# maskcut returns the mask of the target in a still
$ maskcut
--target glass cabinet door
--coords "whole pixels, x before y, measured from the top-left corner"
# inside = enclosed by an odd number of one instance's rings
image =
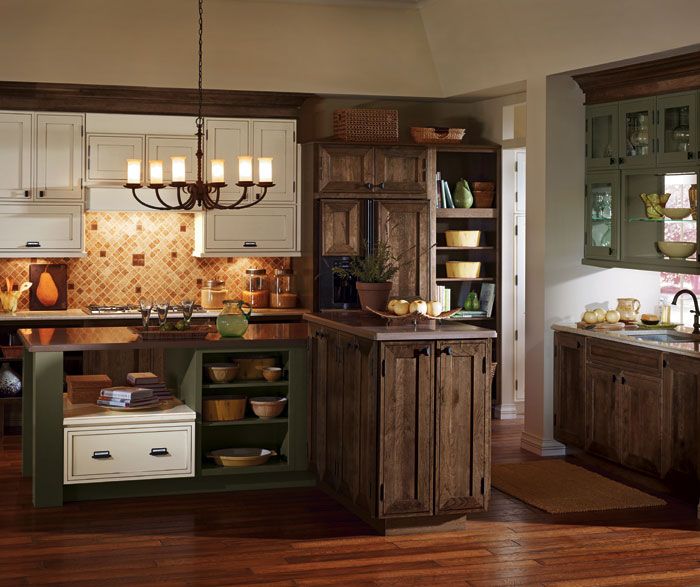
[[[586,178],[586,191],[585,198],[586,204],[585,258],[619,260],[618,236],[619,230],[619,171],[611,172],[589,173]]]
[[[655,136],[654,112],[655,98],[647,98],[645,99],[624,101],[619,103],[619,130],[620,152],[619,163],[621,168],[654,166],[656,153]]]
[[[618,104],[609,104],[589,106],[586,111],[586,163],[588,169],[617,168],[618,162]]]
[[[678,163],[690,161],[695,161],[696,153],[698,148],[697,133],[697,92],[689,92],[688,93],[657,97],[657,113],[658,119],[657,130],[658,150],[657,163]]]

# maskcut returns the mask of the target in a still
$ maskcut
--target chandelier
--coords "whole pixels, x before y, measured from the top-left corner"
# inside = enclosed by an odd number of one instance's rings
[[[141,176],[141,159],[127,159],[127,182],[124,187],[131,190],[133,196],[141,205],[154,210],[191,210],[196,206],[200,208],[227,210],[248,208],[262,202],[269,188],[275,185],[272,181],[272,157],[258,157],[258,182],[253,181],[253,156],[239,156],[239,180],[235,185],[243,189],[241,196],[234,202],[226,204],[220,202],[221,189],[227,186],[224,179],[224,159],[211,159],[211,181],[207,182],[203,180],[203,98],[202,78],[203,34],[203,0],[198,0],[199,11],[198,112],[196,122],[197,152],[197,177],[195,182],[186,182],[186,156],[171,156],[171,183],[166,185],[163,181],[163,160],[149,160],[149,182],[146,187],[153,190],[159,205],[148,204],[139,197],[137,190],[144,187],[140,182]],[[169,204],[162,198],[160,190],[168,187],[176,188],[177,204]],[[254,202],[246,203],[248,190],[256,186],[261,187],[263,192],[256,194]]]

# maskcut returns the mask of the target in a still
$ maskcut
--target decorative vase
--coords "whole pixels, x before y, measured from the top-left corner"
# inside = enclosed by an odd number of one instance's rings
[[[21,380],[10,368],[9,363],[3,363],[0,369],[0,397],[16,397],[21,394],[22,386]]]
[[[356,281],[356,285],[362,310],[367,311],[368,306],[376,310],[384,310],[387,305],[392,286],[392,282],[374,283]]]
[[[664,210],[671,194],[666,193],[660,194],[653,193],[651,194],[641,193],[639,197],[642,201],[645,207],[645,213],[648,219],[662,219],[664,216]]]
[[[474,202],[474,199],[472,193],[466,180],[461,179],[457,182],[453,196],[453,202],[456,208],[471,208]]]
[[[223,300],[224,307],[221,312],[217,317],[216,322],[216,326],[218,331],[222,337],[242,337],[247,330],[252,309],[248,303],[241,300]]]

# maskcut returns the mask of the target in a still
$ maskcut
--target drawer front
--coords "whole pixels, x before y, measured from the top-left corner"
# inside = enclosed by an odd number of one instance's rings
[[[65,484],[108,481],[165,478],[172,477],[188,477],[194,475],[194,423],[168,426],[110,427],[65,429],[64,480]]]
[[[660,377],[662,369],[662,352],[643,348],[634,345],[610,342],[593,339],[589,339],[587,347],[587,361],[614,367],[632,372]]]
[[[81,251],[83,242],[82,227],[82,206],[78,204],[70,205],[58,205],[45,202],[24,204],[11,204],[0,206],[0,250],[10,252],[26,252],[26,256],[41,256],[42,250]]]
[[[255,253],[257,251],[293,251],[295,243],[296,206],[264,206],[260,205],[246,210],[237,211],[208,211],[206,221],[206,245],[208,250],[217,250]]]

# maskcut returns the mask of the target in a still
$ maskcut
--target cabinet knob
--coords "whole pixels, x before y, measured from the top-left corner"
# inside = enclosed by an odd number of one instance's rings
[[[42,198],[44,197],[44,190],[40,190],[39,193],[39,197]]]
[[[624,164],[624,159],[623,157],[619,157],[618,160],[618,164]]]
[[[612,157],[610,157],[610,165],[615,165],[617,162],[616,158]]]
[[[615,374],[613,374],[612,377],[612,382],[615,383],[617,378]]]
[[[29,198],[30,196],[30,192],[29,190],[25,190],[24,192],[24,196],[25,198]]]
[[[582,342],[578,341],[576,343],[576,348],[579,349],[581,348],[581,343]]]
[[[375,185],[375,187],[378,187],[383,190],[385,189],[385,182],[380,182],[380,183]]]
[[[608,249],[608,253],[611,257],[614,253],[614,249],[611,247],[609,247]]]
[[[624,385],[626,382],[626,380],[624,376],[622,376],[621,379],[621,383]]]
[[[451,347],[449,346],[439,350],[440,354],[445,354],[449,356],[451,356],[453,355],[453,351]]]
[[[416,351],[416,355],[418,356],[422,355],[426,356],[430,356],[431,355],[431,351],[429,346],[426,346]]]
[[[369,190],[372,190],[373,186],[374,185],[370,182],[366,182],[368,183],[365,183],[365,187]]]
[[[162,447],[160,448],[152,448],[149,453],[150,456],[157,456],[155,457],[163,456],[167,456],[170,454],[167,448],[166,447]]]
[[[94,451],[91,458],[98,460],[103,459],[107,459],[111,458],[111,454],[109,450],[97,450],[99,451]]]
[[[691,151],[690,150],[687,154],[688,159],[690,160],[694,159],[694,153]]]

